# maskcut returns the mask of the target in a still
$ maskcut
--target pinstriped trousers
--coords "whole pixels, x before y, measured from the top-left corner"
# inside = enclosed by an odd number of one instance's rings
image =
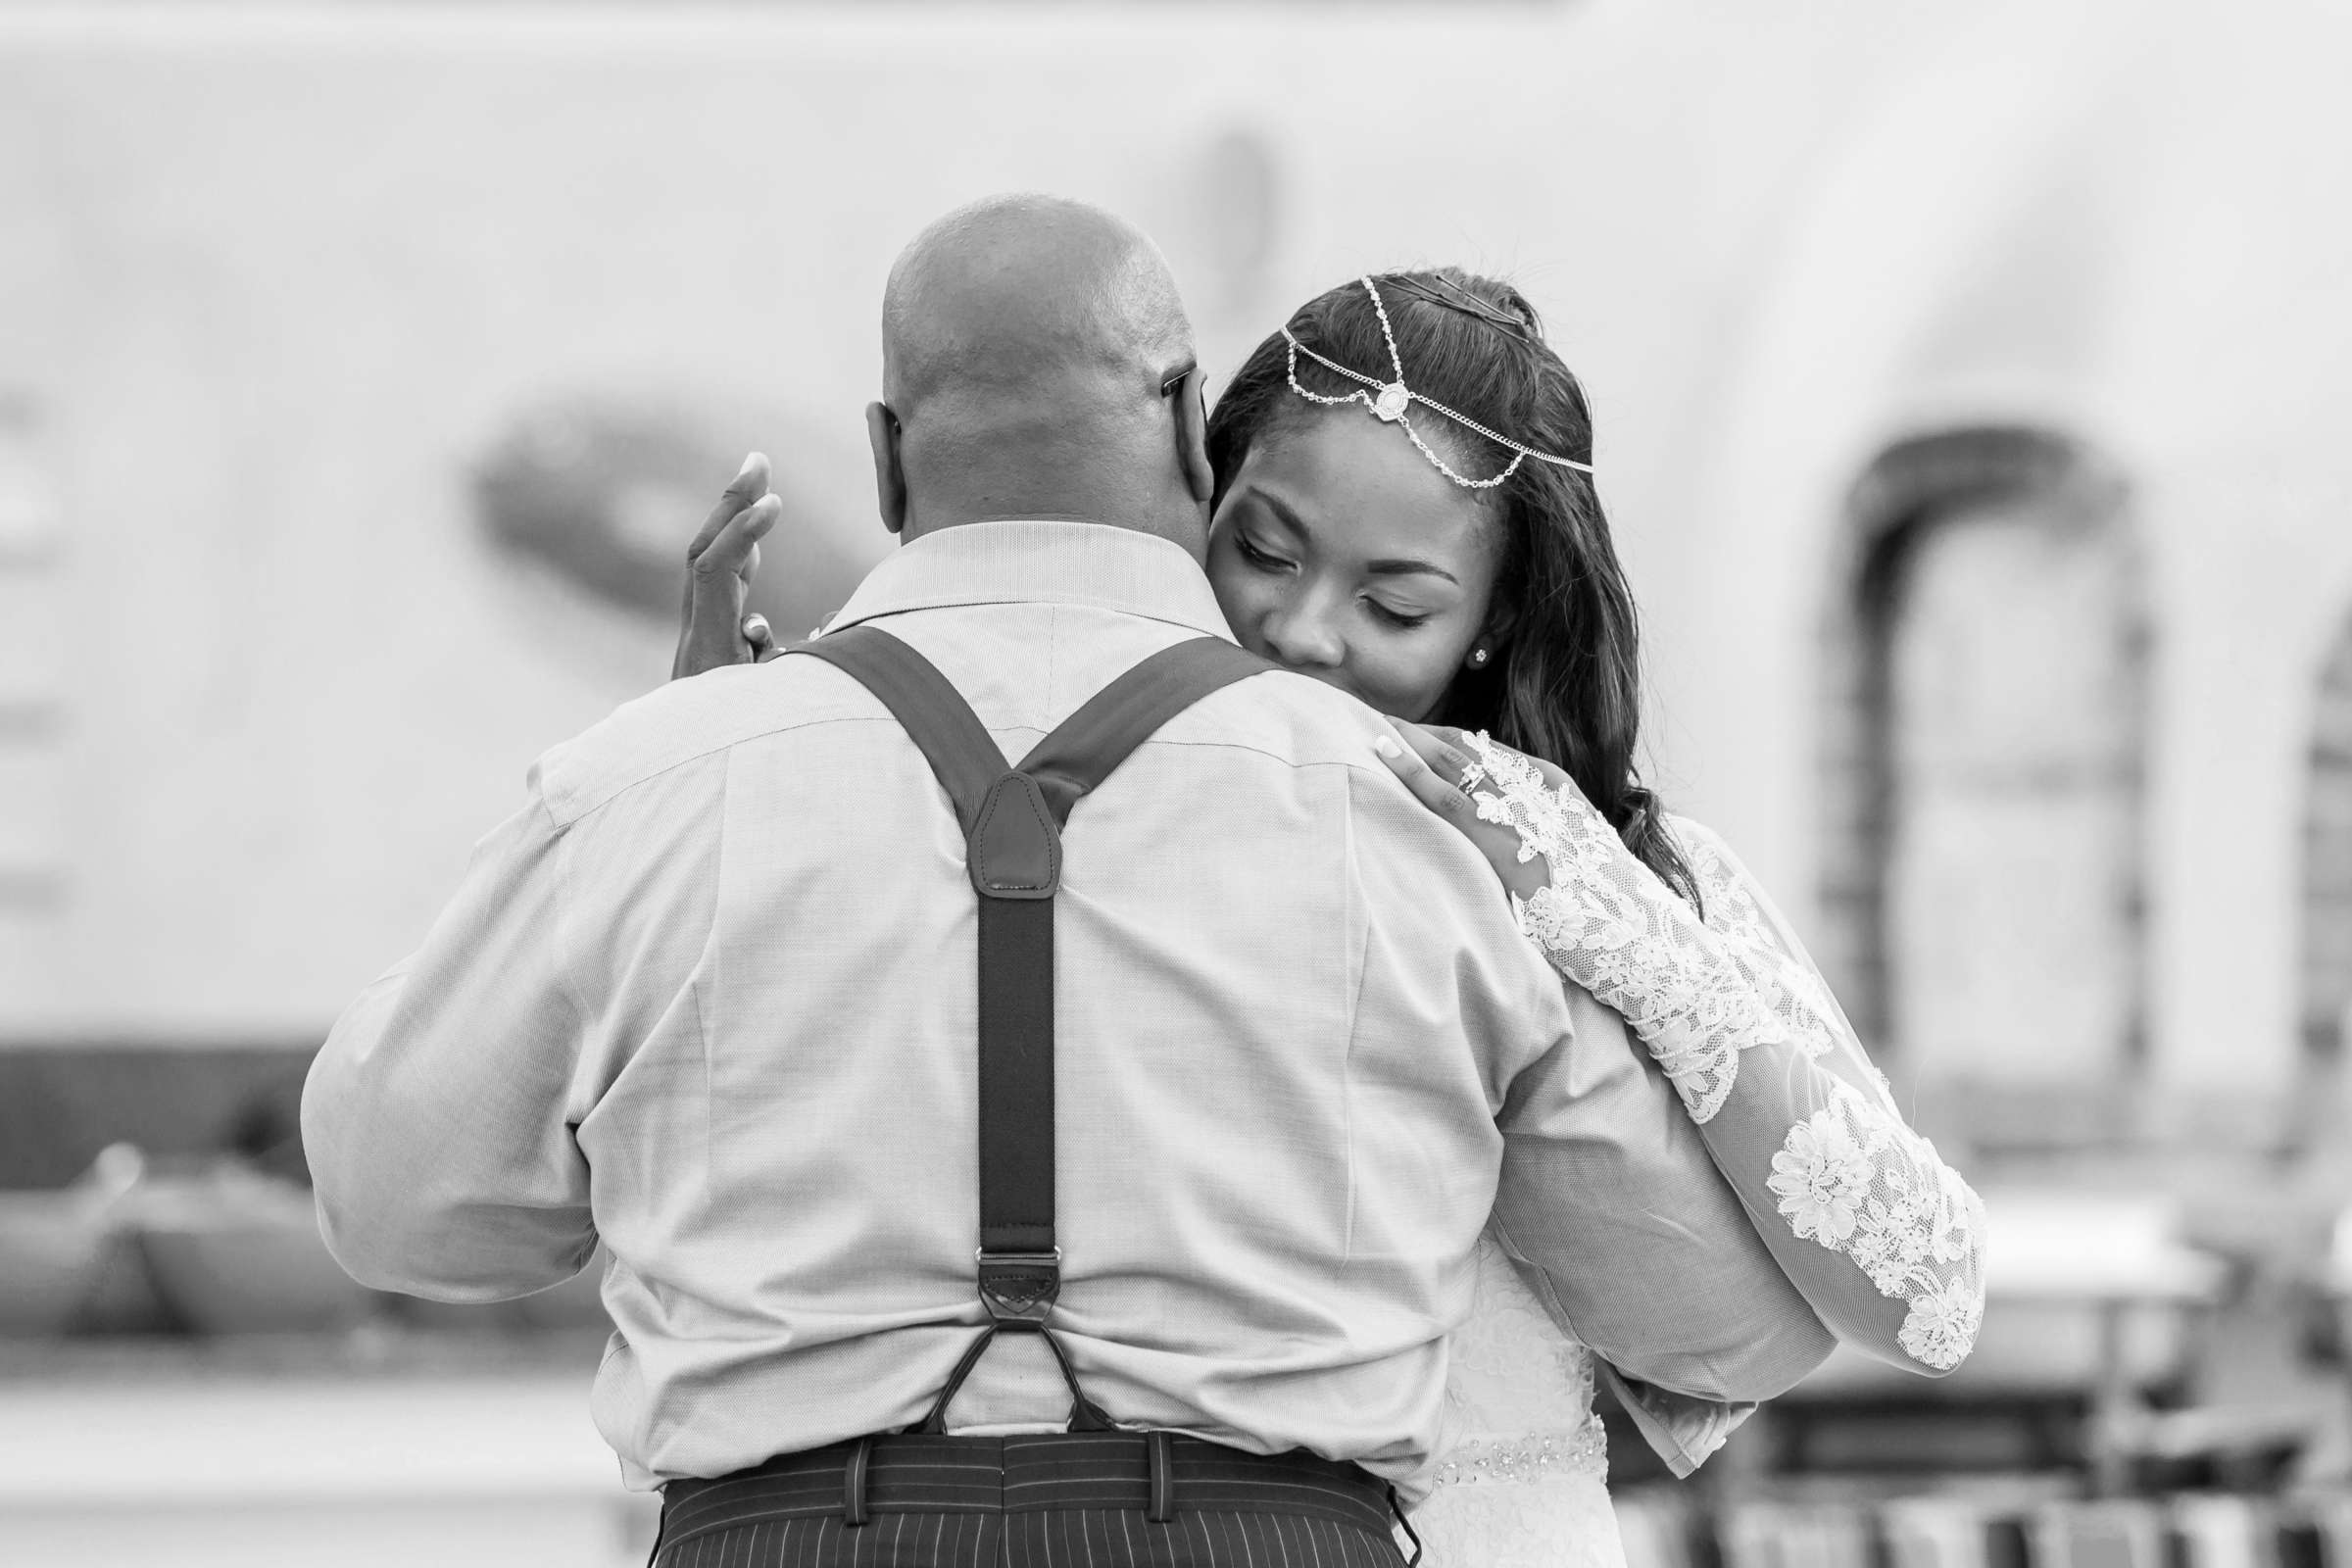
[[[1145,1439],[1138,1433],[988,1438],[906,1435],[873,1439],[864,1478],[865,1524],[848,1524],[851,1444],[791,1456],[715,1480],[672,1482],[665,1489],[658,1568],[1401,1568],[1384,1486],[1361,1470],[1302,1453],[1259,1456],[1186,1438],[1172,1439],[1173,1517],[1154,1523],[1148,1515],[1151,1488]]]

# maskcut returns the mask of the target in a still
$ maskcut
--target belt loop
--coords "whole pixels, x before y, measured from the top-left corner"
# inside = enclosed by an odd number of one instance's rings
[[[1406,1560],[1405,1568],[1417,1568],[1423,1557],[1423,1544],[1402,1508],[1395,1486],[1391,1484],[1386,1488],[1391,1511],[1397,1525],[1401,1527],[1413,1545],[1412,1555]]]
[[[860,1437],[853,1446],[845,1463],[843,1515],[845,1528],[860,1528],[868,1523],[867,1485],[871,1446],[871,1437]]]
[[[1146,1433],[1150,1489],[1147,1518],[1149,1523],[1164,1525],[1173,1522],[1176,1507],[1175,1485],[1172,1463],[1172,1442],[1169,1432],[1154,1430]]]

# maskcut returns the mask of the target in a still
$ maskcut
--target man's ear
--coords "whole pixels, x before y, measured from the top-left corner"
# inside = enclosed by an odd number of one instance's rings
[[[1178,461],[1193,499],[1204,508],[1210,503],[1214,490],[1214,478],[1206,448],[1207,413],[1204,372],[1197,366],[1185,373],[1181,384],[1172,392],[1173,421]]]
[[[902,429],[896,414],[885,404],[877,401],[866,405],[865,416],[875,472],[877,497],[881,518],[888,532],[902,535],[907,516],[907,494],[901,455]]]

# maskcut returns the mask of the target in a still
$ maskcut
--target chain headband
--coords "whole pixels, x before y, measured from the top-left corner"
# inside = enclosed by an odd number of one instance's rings
[[[1289,347],[1288,375],[1291,391],[1317,405],[1334,406],[1360,401],[1379,420],[1399,424],[1420,453],[1448,479],[1465,489],[1490,489],[1504,483],[1527,459],[1593,474],[1592,465],[1536,451],[1406,387],[1401,360],[1383,299],[1369,274],[1360,278],[1374,306],[1392,363],[1395,379],[1385,382],[1338,364],[1299,342],[1286,323],[1281,331]],[[1427,443],[1415,428],[1408,410],[1415,402],[1515,454],[1505,468],[1488,479],[1471,479],[1457,472]],[[1336,397],[1308,391],[1298,379],[1297,363],[1300,353],[1341,376],[1361,383],[1359,388]]]

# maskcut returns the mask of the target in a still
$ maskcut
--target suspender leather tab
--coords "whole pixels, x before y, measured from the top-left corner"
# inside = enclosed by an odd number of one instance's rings
[[[1043,901],[1052,899],[1058,889],[1061,856],[1058,828],[1038,781],[1023,771],[1006,771],[987,790],[967,845],[967,869],[974,887],[983,899]]]

